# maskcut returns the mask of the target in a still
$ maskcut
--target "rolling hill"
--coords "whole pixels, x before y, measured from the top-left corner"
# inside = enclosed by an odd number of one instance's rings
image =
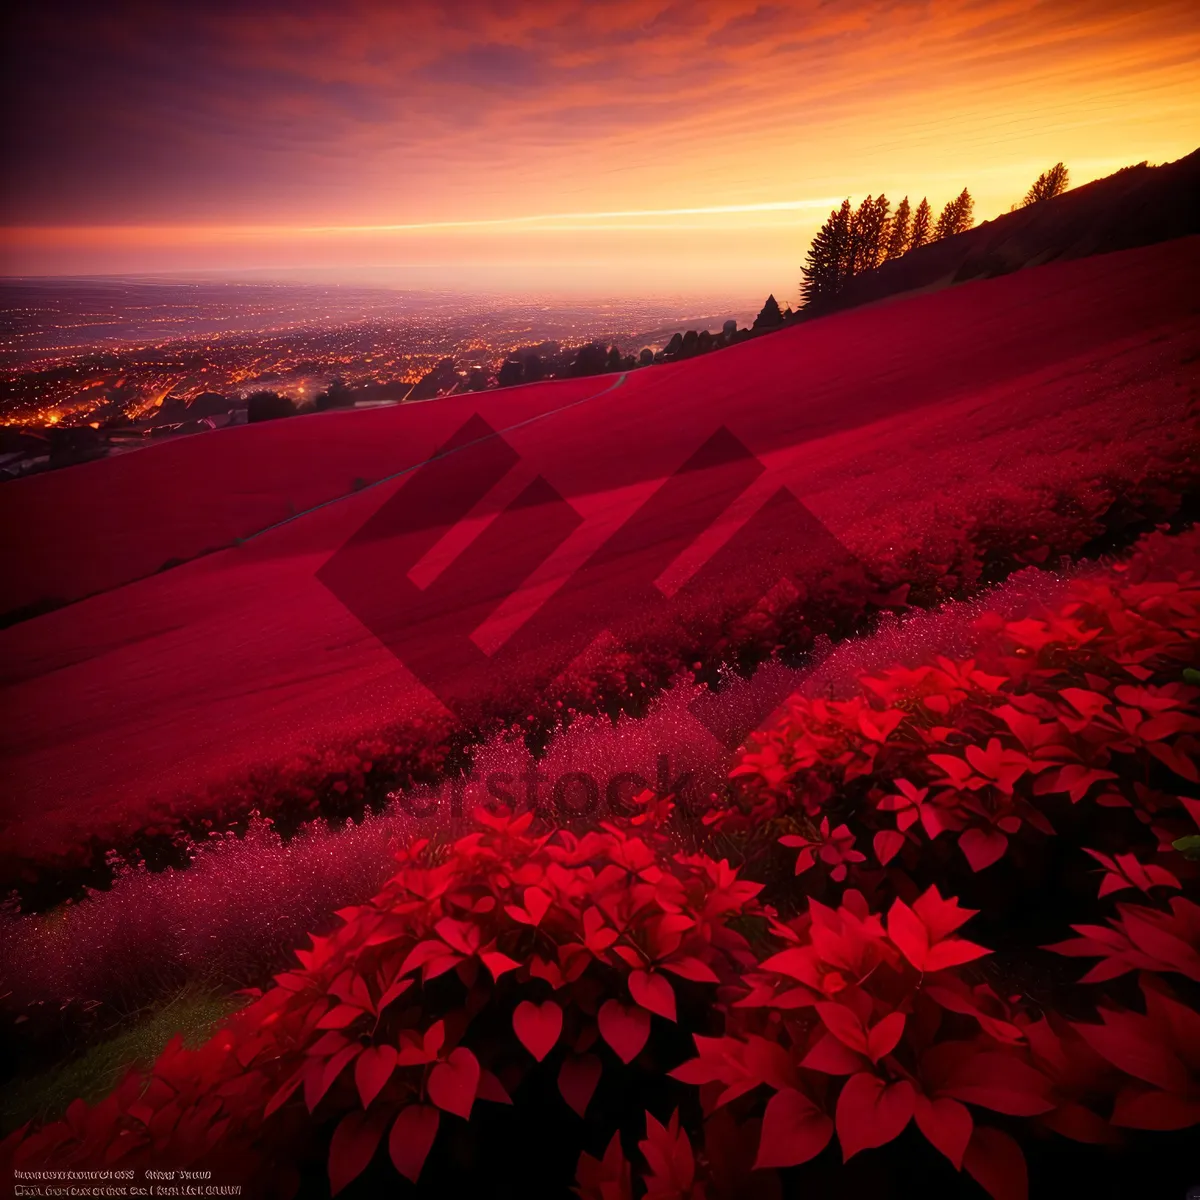
[[[838,295],[810,315],[842,310],[909,293],[1002,275],[1031,266],[1136,248],[1200,233],[1200,153],[1200,149],[1182,159],[1155,168],[1143,163],[1072,190],[1049,201],[1010,212],[953,237],[928,245],[853,278]]]
[[[648,530],[613,570],[662,561],[659,590],[686,592],[690,576],[785,489],[880,579],[902,558],[951,562],[962,539],[1000,528],[1027,532],[1088,495],[1107,513],[1114,490],[1177,486],[1152,474],[1164,462],[1175,481],[1191,479],[1200,343],[1200,237],[1053,265],[802,324],[706,358],[610,377],[546,384],[379,410],[344,411],[217,432],[10,484],[1,491],[5,611],[52,597],[64,606],[0,631],[1,747],[8,784],[0,804],[0,834],[11,870],[54,861],[66,845],[113,844],[173,812],[177,796],[300,751],[441,711],[438,701],[318,577],[334,555],[420,476],[419,466],[482,421],[479,444],[508,446],[512,459],[480,502],[410,514],[407,533],[423,547],[413,582],[429,590],[471,549],[472,584],[447,589],[405,632],[432,645],[459,618],[486,654],[520,637],[525,618],[551,599],[637,510],[719,433],[758,459],[762,469],[746,487],[726,492],[729,455],[696,464],[686,482],[711,529],[680,555],[671,522]],[[565,502],[577,515],[543,563],[521,539]],[[721,580],[704,598],[718,608],[726,597]]]

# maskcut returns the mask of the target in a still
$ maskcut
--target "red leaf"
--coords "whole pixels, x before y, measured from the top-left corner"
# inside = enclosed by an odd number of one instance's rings
[[[330,1147],[328,1166],[331,1190],[334,1196],[362,1173],[373,1157],[380,1140],[386,1119],[382,1113],[369,1114],[353,1110],[342,1119],[333,1135]]]
[[[1180,1059],[1157,1037],[1151,1020],[1136,1013],[1099,1009],[1103,1025],[1076,1023],[1074,1027],[1094,1050],[1127,1074],[1159,1087],[1182,1094],[1187,1088],[1187,1071]]]
[[[414,980],[410,978],[397,978],[381,995],[376,1008],[376,1015],[381,1014],[387,1007],[413,984]]]
[[[932,946],[925,959],[925,971],[930,973],[960,965],[991,953],[988,949],[961,938],[949,938]]]
[[[917,1126],[931,1144],[948,1158],[957,1170],[961,1170],[964,1155],[972,1135],[973,1119],[965,1106],[951,1098],[930,1099],[921,1094],[915,1096],[914,1113]]]
[[[955,899],[943,900],[934,886],[916,900],[912,910],[897,897],[888,913],[887,924],[888,935],[912,965],[920,971],[932,972],[970,961],[990,952],[966,940],[946,936],[972,916],[974,911],[960,908]]]
[[[494,978],[497,982],[503,974],[520,966],[518,962],[508,956],[498,952],[486,952],[478,955]]]
[[[815,1005],[816,1010],[826,1028],[838,1038],[844,1045],[861,1054],[866,1054],[868,1041],[866,1032],[859,1017],[845,1005],[837,1003],[822,1002]]]
[[[366,1110],[388,1081],[396,1064],[397,1054],[395,1047],[389,1045],[367,1046],[358,1059],[355,1066],[355,1081],[363,1107]]]
[[[523,923],[538,926],[551,904],[551,897],[542,889],[535,886],[525,888],[523,895],[524,909],[511,905],[507,906],[507,910],[513,918]]]
[[[905,1026],[905,1013],[893,1012],[880,1020],[868,1033],[866,1051],[873,1062],[877,1062],[881,1058],[890,1053],[897,1046]]]
[[[713,970],[699,958],[692,956],[685,956],[670,962],[660,963],[660,968],[694,982],[713,983],[720,983],[719,978]]]
[[[568,1104],[581,1118],[585,1116],[587,1108],[602,1075],[603,1066],[600,1059],[594,1054],[586,1054],[580,1057],[568,1057],[563,1061],[558,1078],[559,1090]]]
[[[509,1105],[513,1104],[512,1099],[497,1076],[487,1070],[482,1070],[477,1091],[477,1099]]]
[[[1200,1102],[1166,1092],[1153,1090],[1137,1091],[1127,1087],[1118,1095],[1114,1105],[1111,1120],[1113,1125],[1125,1127],[1163,1131],[1170,1131],[1188,1128],[1200,1122]]]
[[[650,1013],[640,1007],[626,1007],[614,999],[610,999],[601,1006],[598,1015],[598,1024],[601,1035],[624,1063],[629,1064],[644,1047],[650,1035]]]
[[[695,1173],[695,1159],[687,1133],[680,1128],[677,1109],[666,1126],[662,1125],[647,1111],[646,1116],[647,1137],[637,1144],[651,1170],[645,1180],[647,1187],[646,1200],[671,1200],[691,1196]]]
[[[634,1000],[643,1008],[673,1022],[676,1021],[676,1003],[673,989],[669,981],[663,975],[640,970],[631,972],[628,981],[630,992]]]
[[[576,1181],[578,1186],[573,1190],[584,1200],[632,1200],[632,1185],[630,1165],[624,1156],[620,1140],[620,1131],[613,1134],[602,1160],[595,1159],[585,1151],[581,1153],[577,1166]]]
[[[316,1028],[325,1030],[340,1029],[347,1027],[356,1019],[364,1015],[364,1010],[356,1006],[344,1004],[338,1004],[322,1017],[316,1024]]]
[[[891,940],[915,968],[920,971],[924,969],[924,964],[929,946],[929,933],[924,923],[910,907],[897,897],[888,913],[887,922],[887,931]]]
[[[337,1052],[325,1063],[315,1059],[312,1066],[306,1069],[305,1082],[305,1100],[311,1113],[347,1064],[359,1054],[361,1047],[357,1044],[352,1044]]]
[[[410,1105],[401,1111],[392,1128],[389,1138],[389,1154],[398,1172],[413,1183],[417,1183],[425,1161],[436,1137],[440,1120],[440,1114],[437,1109],[429,1105]]]
[[[954,1062],[950,1077],[940,1090],[962,1101],[979,1105],[1007,1115],[1032,1116],[1051,1111],[1055,1106],[1048,1098],[1050,1081],[1032,1066],[1008,1054],[993,1052],[983,1052]]]
[[[974,872],[982,871],[1002,858],[1008,846],[1008,837],[995,829],[985,829],[974,827],[964,830],[959,836],[958,843]]]
[[[1000,1130],[990,1127],[975,1127],[963,1161],[964,1167],[989,1194],[995,1200],[1028,1200],[1028,1172],[1023,1153],[1014,1139]]]
[[[906,1079],[887,1084],[873,1074],[863,1072],[850,1077],[839,1095],[836,1112],[836,1126],[845,1161],[863,1149],[881,1146],[899,1136],[914,1113],[914,1089]]]
[[[865,1064],[862,1057],[851,1050],[837,1037],[827,1031],[809,1051],[800,1065],[805,1068],[836,1076],[844,1075],[849,1076],[860,1070]]]
[[[891,830],[880,830],[874,834],[873,844],[876,855],[880,863],[884,865],[891,861],[904,845],[905,839],[902,833]]]
[[[297,1070],[289,1080],[276,1091],[264,1109],[264,1117],[269,1117],[288,1100],[304,1080],[304,1068]]]
[[[558,1041],[563,1028],[563,1015],[561,1007],[553,1001],[546,1001],[540,1006],[526,1000],[518,1004],[513,1015],[513,1026],[517,1037],[538,1062],[542,1061]]]
[[[773,1095],[767,1105],[763,1120],[757,1157],[754,1163],[754,1169],[790,1167],[808,1161],[823,1151],[834,1133],[834,1122],[804,1094],[794,1088],[786,1088]]]
[[[469,1049],[460,1046],[451,1052],[446,1061],[440,1063],[432,1070],[428,1082],[428,1094],[430,1099],[443,1110],[468,1120],[477,1092],[480,1075],[480,1066],[475,1056]]]

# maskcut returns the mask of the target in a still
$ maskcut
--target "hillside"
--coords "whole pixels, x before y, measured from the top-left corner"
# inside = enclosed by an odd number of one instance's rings
[[[1184,158],[1158,167],[1138,165],[1069,191],[1052,200],[1006,214],[953,237],[922,247],[852,279],[833,301],[814,310],[810,316],[842,310],[907,293],[1003,275],[1027,267],[1125,250],[1200,233],[1200,154],[1199,150]]]
[[[423,545],[420,587],[454,577],[453,558],[475,538],[472,583],[449,590],[406,630],[410,640],[436,646],[445,622],[463,620],[490,649],[519,638],[521,624],[677,469],[723,427],[766,468],[725,514],[727,457],[687,476],[696,508],[719,519],[700,549],[712,552],[786,487],[881,581],[906,576],[894,563],[937,563],[944,577],[929,598],[964,590],[1000,562],[1045,561],[1049,550],[1076,552],[1087,538],[1168,512],[1192,474],[1200,333],[1195,296],[1200,237],[1056,265],[801,325],[706,358],[615,377],[545,384],[384,410],[350,411],[234,429],[7,485],[2,491],[6,610],[50,595],[77,601],[0,632],[4,714],[0,742],[8,785],[0,805],[0,829],[10,866],[52,861],[67,847],[110,844],[173,813],[199,819],[202,788],[269,762],[442,710],[432,696],[318,577],[330,558],[415,477],[408,471],[480,417],[512,450],[512,467],[460,525],[434,508],[408,532]],[[679,531],[666,522],[626,549],[616,568],[636,573],[645,556],[668,563],[659,588],[687,590],[690,552],[674,556]],[[561,496],[579,519],[542,565],[528,558],[525,529],[562,511]],[[710,609],[738,590],[733,570],[703,590]]]

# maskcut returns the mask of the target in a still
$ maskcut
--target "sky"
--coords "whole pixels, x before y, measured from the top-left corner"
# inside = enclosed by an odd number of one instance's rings
[[[812,233],[844,195],[927,196],[936,208],[967,185],[981,220],[1006,212],[1040,171],[1062,159],[1077,185],[1133,162],[1175,160],[1200,145],[1200,18],[1194,0],[1130,3],[1119,0],[784,0],[763,4],[707,0],[515,0],[173,1],[38,0],[8,18],[4,41],[0,274],[156,274],[311,279],[536,295],[797,297],[800,264]]]

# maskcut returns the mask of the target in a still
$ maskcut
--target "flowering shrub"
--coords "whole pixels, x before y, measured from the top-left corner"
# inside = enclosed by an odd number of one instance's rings
[[[297,1113],[342,1114],[331,1144],[329,1171],[335,1191],[364,1169],[386,1132],[395,1168],[415,1180],[445,1112],[468,1120],[476,1100],[509,1103],[509,1089],[554,1050],[563,1101],[583,1116],[604,1070],[633,1062],[648,1045],[654,1021],[677,1022],[681,987],[729,986],[755,960],[736,922],[760,914],[755,898],[761,886],[740,880],[736,871],[703,855],[672,854],[655,821],[644,822],[635,835],[613,827],[584,834],[531,832],[532,813],[515,818],[482,815],[482,829],[440,850],[420,842],[402,853],[402,868],[371,903],[341,912],[343,928],[298,953],[300,968],[283,974],[205,1047],[193,1053],[171,1046],[144,1085],[132,1079],[95,1110],[73,1109],[64,1120],[24,1139],[18,1148],[21,1160],[88,1161],[97,1153],[121,1163],[152,1153],[181,1163],[224,1152],[269,1161],[269,1147]],[[472,1026],[494,1022],[499,1011],[511,1032],[509,1045],[482,1045],[472,1037]]]
[[[1197,549],[1194,533],[1165,546],[1151,542],[1124,572],[1080,576],[1053,609],[1015,621],[980,621],[984,634],[972,658],[936,657],[932,662],[862,675],[857,695],[838,701],[797,695],[774,726],[755,735],[733,768],[739,805],[710,814],[709,821],[728,831],[800,828],[779,838],[783,845],[799,849],[797,874],[825,862],[835,883],[846,878],[848,864],[864,861],[867,848],[878,865],[901,864],[916,868],[930,848],[952,841],[973,873],[982,872],[1004,857],[1015,837],[1053,834],[1051,799],[1129,810],[1145,829],[1147,850],[1166,850],[1193,827],[1186,807],[1200,780],[1195,761],[1200,750],[1200,689],[1182,682],[1181,669],[1193,660],[1200,631],[1200,577],[1191,569],[1170,578],[1138,578],[1153,567],[1155,554]],[[1119,861],[1089,850],[1111,873],[1107,887],[1178,884],[1173,875],[1125,853]]]
[[[581,1197],[669,1199],[752,1195],[767,1177],[917,1139],[999,1200],[1017,1200],[1029,1192],[1028,1146],[1053,1140],[1095,1147],[1200,1124],[1200,908],[1195,901],[1196,865],[1172,847],[1199,826],[1197,689],[1186,678],[1200,633],[1195,535],[1152,539],[1122,568],[1078,578],[1045,612],[1015,620],[982,616],[976,654],[868,672],[848,699],[796,697],[735,764],[741,804],[707,814],[710,843],[696,847],[670,796],[644,792],[634,813],[586,831],[546,826],[535,813],[479,812],[470,833],[406,846],[394,874],[370,902],[341,910],[337,931],[320,937],[197,1051],[175,1044],[94,1108],[76,1101],[62,1120],[12,1136],[4,1150],[17,1164],[231,1164],[262,1193],[294,1194],[307,1150],[316,1148],[333,1193],[386,1168],[419,1182],[431,1153],[489,1105],[553,1103],[583,1119],[574,1182]],[[1091,960],[1082,978],[1033,999],[980,936],[990,913],[963,906],[931,868],[973,884],[1025,844],[1030,830],[1076,844],[1088,894],[1067,891],[1069,904],[1103,912],[1042,951],[1027,939],[1019,953]],[[623,1104],[616,1133],[599,1089],[623,1078],[648,1097],[644,1124]],[[759,830],[787,854],[787,876],[767,872]],[[716,845],[748,851],[741,868],[717,857]],[[1080,831],[1110,835],[1111,844],[1076,841]]]
[[[1074,462],[1062,479],[1000,483],[959,509],[896,516],[855,536],[854,547],[860,562],[813,588],[782,585],[746,612],[718,612],[665,638],[608,652],[538,696],[507,696],[479,721],[464,726],[434,708],[423,718],[399,727],[388,724],[336,745],[306,747],[284,762],[269,762],[234,776],[210,780],[192,793],[168,793],[131,802],[90,827],[90,840],[18,824],[0,849],[0,865],[40,907],[56,902],[83,885],[109,882],[104,859],[115,848],[124,859],[148,858],[155,866],[182,862],[177,842],[244,825],[252,811],[273,818],[286,833],[317,816],[336,820],[384,805],[387,793],[411,781],[437,778],[459,765],[465,749],[515,725],[536,744],[578,713],[643,713],[650,698],[683,673],[714,679],[721,664],[753,665],[775,654],[805,655],[821,637],[840,639],[859,631],[873,613],[969,596],[1024,566],[1054,566],[1063,557],[1094,553],[1097,543],[1124,544],[1133,528],[1176,517],[1183,497],[1196,491],[1195,436],[1189,431],[1172,441],[1142,441],[1123,432],[1101,459]]]

